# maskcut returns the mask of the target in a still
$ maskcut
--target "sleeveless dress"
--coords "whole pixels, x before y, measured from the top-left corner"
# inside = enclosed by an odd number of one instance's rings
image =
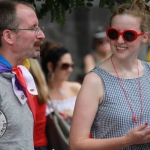
[[[74,110],[76,100],[76,96],[74,97],[73,97],[61,100],[57,100],[53,99],[54,100],[49,100],[48,103],[53,105],[54,108],[63,116],[64,111],[68,109],[70,109]],[[71,124],[72,118],[68,118],[66,121],[70,126]],[[49,108],[47,108],[47,114],[48,114],[54,110],[49,110]]]
[[[136,125],[136,124],[133,120],[132,113],[123,91],[118,80],[118,78],[110,74],[101,68],[97,66],[91,71],[96,73],[101,79],[104,87],[104,94],[102,102],[99,106],[94,120],[91,129],[91,131],[93,138],[98,139],[104,139],[111,138],[120,137],[124,136],[127,132],[137,126]],[[140,78],[141,87],[142,91],[142,123],[146,122],[150,123],[150,63],[149,63],[142,61],[142,63],[144,67],[144,73]],[[123,79],[121,78],[124,88],[125,89],[131,104],[134,112],[137,118],[138,126],[140,123],[140,92],[138,84],[138,78],[130,79]],[[150,150],[150,143],[146,143],[148,144],[142,144],[134,145],[127,147],[119,149],[121,150]]]
[[[67,109],[72,109],[73,110],[75,105],[76,97],[72,97],[70,98],[69,98],[61,100],[51,100],[52,104],[53,104],[54,108],[56,108],[57,111],[62,113]]]

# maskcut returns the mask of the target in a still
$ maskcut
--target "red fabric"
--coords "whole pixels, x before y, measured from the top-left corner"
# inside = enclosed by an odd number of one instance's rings
[[[34,96],[34,100],[36,107],[36,119],[34,129],[34,147],[45,146],[47,146],[48,142],[47,141],[45,129],[46,127],[46,104],[42,104],[42,105],[39,104],[36,96]]]
[[[89,138],[93,138],[91,132]]]
[[[35,105],[33,99],[33,95],[28,92],[26,83],[25,82],[22,72],[20,68],[13,68],[13,70],[16,74],[16,76],[19,82],[24,88],[26,95],[28,99],[27,102],[32,112],[34,119],[35,121],[36,117],[35,119],[36,110]]]

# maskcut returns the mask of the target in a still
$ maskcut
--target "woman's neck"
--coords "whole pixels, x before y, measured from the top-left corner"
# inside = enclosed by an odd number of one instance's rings
[[[116,57],[114,56],[112,56],[112,60],[115,67],[117,71],[121,78],[125,78],[130,79],[139,77],[138,76],[138,68],[139,70],[140,76],[142,76],[144,71],[144,68],[140,61],[138,59],[130,60],[132,59],[128,60],[127,59],[125,60],[116,59]],[[111,57],[110,60],[111,62]],[[138,66],[137,64],[138,62]],[[112,63],[111,64],[112,66]]]
[[[62,100],[66,98],[67,90],[65,87],[65,83],[66,81],[52,80],[51,79],[48,83],[49,90],[51,99],[60,100]]]
[[[117,67],[119,72],[119,70],[122,71],[124,70],[131,71],[135,69],[137,69],[137,61],[139,60],[135,59],[126,59],[128,58],[123,59],[119,59],[117,58],[113,55],[111,56],[113,61],[113,62],[116,67],[116,69]]]
[[[64,82],[66,81],[62,81],[53,79],[54,80],[49,80],[48,85],[50,89],[62,89],[64,85]]]

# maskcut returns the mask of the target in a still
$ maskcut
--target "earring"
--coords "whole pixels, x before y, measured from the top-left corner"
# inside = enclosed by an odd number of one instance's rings
[[[52,73],[50,72],[48,72],[47,77],[48,80],[51,79]]]
[[[54,73],[52,72],[48,72],[47,78],[48,80],[52,78],[54,75]]]

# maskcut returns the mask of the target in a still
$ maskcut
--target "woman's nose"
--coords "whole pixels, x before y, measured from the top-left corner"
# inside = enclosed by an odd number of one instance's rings
[[[126,41],[124,40],[122,35],[120,35],[117,40],[118,43],[124,43]]]

